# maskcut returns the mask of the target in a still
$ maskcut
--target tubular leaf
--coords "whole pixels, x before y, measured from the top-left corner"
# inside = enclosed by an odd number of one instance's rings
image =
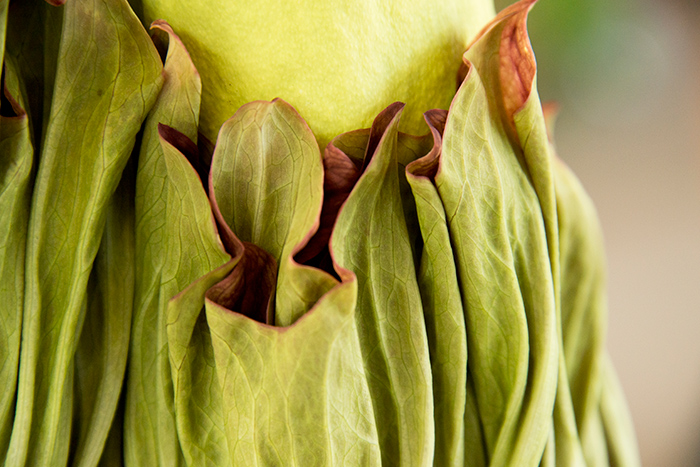
[[[367,152],[368,164],[339,213],[331,239],[330,249],[340,267],[350,270],[357,276],[358,288],[356,323],[365,364],[382,454],[382,462],[395,465],[428,465],[432,463],[435,441],[434,432],[432,380],[428,345],[419,291],[400,193],[397,158],[398,122],[401,106],[391,105],[374,122],[385,125],[375,150]]]
[[[168,46],[163,72],[164,81],[162,89],[144,124],[138,161],[135,202],[136,230],[136,283],[134,299],[134,309],[125,412],[125,434],[124,441],[125,457],[130,465],[149,466],[163,464],[175,466],[184,462],[175,421],[170,363],[168,358],[166,328],[166,308],[169,299],[183,289],[203,272],[199,268],[192,274],[165,269],[168,262],[175,265],[184,260],[173,251],[171,259],[168,249],[169,236],[169,210],[177,209],[168,205],[169,174],[158,131],[159,124],[166,124],[196,140],[201,89],[199,76],[183,44],[166,22],[153,23],[152,29]]]
[[[161,85],[161,68],[156,51],[125,1],[106,2],[88,0],[64,5],[63,30],[51,113],[39,163],[30,217],[26,259],[22,357],[20,364],[16,414],[7,463],[11,465],[61,465],[67,462],[73,394],[73,359],[85,312],[87,284],[106,219],[105,207],[115,190],[134,143],[135,136]],[[78,126],[81,131],[67,131]]]
[[[3,96],[0,112],[0,301],[2,308],[0,315],[0,397],[0,459],[4,459],[7,452],[14,415],[20,349],[24,292],[25,246],[31,199],[33,152],[28,115],[23,107],[25,99],[20,92],[20,84],[14,61],[6,59],[4,67]]]
[[[465,435],[473,439],[474,433],[465,433],[465,409],[467,394],[467,345],[463,306],[445,212],[440,198],[432,179],[438,166],[445,120],[447,111],[431,111],[426,114],[426,119],[431,129],[434,145],[430,152],[422,158],[408,165],[406,172],[415,200],[420,228],[424,244],[418,274],[418,279],[425,316],[431,363],[435,404],[435,456],[433,464],[437,466],[463,465],[465,457]],[[475,449],[470,446],[469,457],[475,457]]]

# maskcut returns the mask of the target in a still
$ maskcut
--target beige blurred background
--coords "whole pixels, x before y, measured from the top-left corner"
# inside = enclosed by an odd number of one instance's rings
[[[609,266],[609,318],[608,347],[625,390],[636,428],[644,467],[700,466],[700,0],[540,0],[530,15],[530,35],[538,62],[538,79],[542,101],[555,100],[561,104],[555,135],[558,154],[571,165],[596,203],[605,234]],[[512,2],[499,1],[499,8]]]

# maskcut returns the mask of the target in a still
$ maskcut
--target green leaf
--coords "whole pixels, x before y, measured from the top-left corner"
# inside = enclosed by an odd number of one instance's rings
[[[549,175],[546,154],[535,157],[526,156],[518,141],[536,128],[526,118],[516,131],[512,113],[521,107],[513,101],[521,93],[509,94],[513,84],[526,81],[522,75],[513,76],[513,69],[504,67],[503,38],[509,38],[532,2],[520,2],[517,9],[500,14],[464,56],[474,63],[466,62],[466,77],[452,103],[445,128],[440,165],[435,180],[447,217],[465,311],[469,368],[483,431],[489,465],[538,465],[550,432],[552,410],[557,384],[558,343],[554,272],[548,246],[552,234],[546,198]]]
[[[122,389],[122,395],[114,417],[113,422],[106,440],[103,452],[97,467],[124,467],[123,450],[123,430],[124,408],[124,386]]]
[[[346,280],[329,291],[304,316],[288,328],[266,326],[206,300],[207,320],[210,327],[222,395],[226,432],[232,465],[380,465],[380,454],[373,412],[354,320],[354,309],[357,285],[353,276],[345,272]]]
[[[26,99],[20,93],[19,77],[13,60],[6,58],[4,69],[3,96],[0,111],[0,302],[3,308],[0,314],[0,385],[0,459],[4,460],[7,452],[14,416],[18,366],[19,362],[24,294],[25,247],[31,198],[33,151],[28,116],[22,105]]]
[[[136,220],[136,283],[125,413],[125,457],[130,465],[150,466],[164,464],[175,466],[183,462],[181,448],[176,427],[170,363],[167,350],[166,311],[168,301],[203,273],[203,269],[178,273],[181,261],[191,261],[168,251],[173,219],[168,217],[171,209],[176,219],[181,199],[173,198],[178,206],[168,206],[169,172],[157,128],[162,123],[170,126],[196,141],[201,89],[200,78],[183,44],[167,23],[161,21],[153,23],[154,38],[167,45],[167,53],[163,71],[164,81],[163,87],[144,124],[137,170],[135,210]],[[167,263],[174,265],[174,271],[166,268]]]
[[[562,317],[563,353],[566,363],[566,373],[582,449],[588,465],[608,465],[608,457],[603,429],[599,411],[605,355],[604,348],[607,314],[606,277],[602,235],[594,206],[576,177],[558,158],[553,165],[555,177],[560,238]]]
[[[606,355],[603,365],[602,375],[603,385],[601,393],[600,411],[605,433],[611,467],[626,466],[636,467],[641,465],[633,423],[627,406],[622,388],[613,368],[610,358]]]
[[[224,249],[218,236],[210,206],[199,177],[187,160],[161,133],[161,142],[166,169],[165,186],[167,197],[164,230],[164,237],[167,259],[162,271],[163,288],[176,288],[179,293],[166,304],[165,327],[172,388],[172,404],[177,427],[177,437],[186,465],[201,466],[229,465],[226,440],[223,429],[222,405],[211,347],[211,339],[202,311],[205,291],[225,277],[235,263]],[[178,458],[168,458],[161,454],[160,461],[172,465]]]
[[[536,89],[536,66],[526,27],[527,15],[534,2],[523,0],[505,10],[494,22],[492,28],[486,35],[498,48],[499,60],[496,66],[487,62],[482,58],[488,54],[488,40],[481,38],[474,49],[473,54],[476,65],[489,80],[500,81],[500,95],[496,96],[492,90],[491,98],[497,103],[500,96],[506,131],[518,144],[522,150],[522,162],[539,200],[547,238],[556,308],[556,316],[559,352],[557,393],[553,412],[554,435],[552,439],[557,465],[585,465],[584,457],[577,428],[567,374],[562,331],[560,284],[559,236],[553,171],[551,164],[553,153],[548,142],[544,116]]]
[[[17,65],[17,72],[27,90],[26,95],[27,101],[25,108],[30,118],[30,127],[33,134],[34,147],[40,148],[49,118],[57,65],[64,13],[62,8],[55,8],[43,0],[27,0],[20,2],[13,2],[8,12],[7,31],[5,47],[5,54],[12,57]]]
[[[254,244],[270,254],[279,265],[275,304],[274,323],[279,326],[290,326],[315,304],[320,297],[338,283],[333,277],[319,269],[301,265],[294,260],[294,255],[301,250],[318,228],[323,194],[323,169],[317,144],[309,128],[292,107],[284,101],[278,99],[271,102],[254,102],[244,106],[222,126],[212,161],[210,194],[217,205],[226,223],[241,241]]]
[[[383,464],[426,465],[433,462],[434,446],[433,396],[429,352],[413,256],[402,205],[397,162],[398,118],[401,106],[392,105],[375,121],[387,123],[375,151],[369,154],[367,166],[341,210],[332,235],[330,247],[339,266],[357,275],[358,287],[356,322],[381,446]]]
[[[276,259],[251,242],[237,240],[218,202],[213,202],[214,210],[220,225],[223,243],[232,258],[228,263],[199,278],[170,302],[168,309],[168,336],[174,383],[179,434],[193,465],[289,465],[376,465],[379,461],[379,451],[361,354],[353,319],[356,285],[352,275],[314,302],[315,289],[311,288],[297,299],[312,305],[295,324],[286,328],[267,326],[249,317],[264,315],[275,287]],[[227,161],[245,156],[229,149],[230,135],[237,135],[235,129],[222,129],[213,162],[211,196],[214,201],[221,200],[227,212],[249,213],[238,196],[235,201],[242,204],[236,212],[224,189],[229,181],[222,175],[227,171],[216,172],[217,158]],[[194,171],[164,142],[168,164],[183,166],[172,185],[201,199],[203,195],[180,177],[195,178]],[[191,222],[195,213],[205,210],[203,206],[185,211],[173,221],[200,233],[200,238],[209,238],[212,224]],[[293,157],[304,166],[303,157],[318,157],[312,152],[274,152],[276,138],[269,138],[257,149],[270,157]],[[278,185],[271,183],[258,191],[262,211],[266,202],[277,203]],[[275,106],[286,119],[303,121],[284,103],[257,103],[273,112]],[[286,193],[293,201],[309,190],[305,184],[294,184],[295,191]],[[292,175],[312,176],[318,169],[307,160],[305,170]],[[243,233],[250,226],[242,223],[240,213],[235,224]],[[206,321],[200,312],[206,296]],[[256,238],[262,244],[270,239],[262,234]],[[303,133],[288,135],[292,138],[307,137]],[[192,252],[192,242],[183,241]],[[211,440],[223,440],[224,445],[216,444]],[[274,252],[282,255],[284,246]],[[267,161],[274,170],[275,161]]]
[[[467,393],[467,342],[463,307],[445,212],[437,190],[432,181],[438,166],[442,142],[441,138],[447,111],[429,111],[425,116],[431,130],[434,142],[433,148],[427,155],[409,164],[406,171],[407,178],[413,191],[424,246],[422,252],[418,279],[425,318],[432,370],[435,411],[435,454],[434,465],[464,465],[465,455],[465,408]],[[479,451],[470,445],[468,457],[474,457]],[[469,433],[469,437],[475,437],[475,433]]]
[[[71,454],[71,466],[96,466],[100,460],[113,422],[125,375],[131,326],[134,290],[134,177],[135,173],[133,164],[129,164],[116,191],[106,207],[107,215],[104,232],[88,284],[87,309],[75,357],[74,411],[72,435],[74,442]]]
[[[25,300],[16,415],[7,462],[11,465],[61,465],[67,462],[73,394],[74,355],[85,312],[88,279],[104,228],[107,204],[115,190],[134,143],[134,138],[161,85],[161,66],[157,53],[125,1],[88,1],[68,2],[63,8],[63,30],[51,113],[41,153],[31,211],[27,246]]]
[[[5,44],[6,40],[7,28],[8,12],[9,0],[3,0],[0,4],[0,56],[3,60],[4,64],[5,50]]]

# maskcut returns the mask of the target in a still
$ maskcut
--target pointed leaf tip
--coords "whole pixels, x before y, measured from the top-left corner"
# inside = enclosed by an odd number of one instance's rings
[[[17,99],[12,94],[5,81],[5,77],[3,72],[2,83],[2,93],[0,96],[0,115],[4,117],[14,118],[15,117],[22,117],[26,115],[26,112]]]
[[[523,0],[513,6],[517,7],[507,19],[501,34],[500,55],[500,71],[505,111],[510,116],[514,115],[525,103],[529,97],[533,87],[536,71],[536,63],[527,32],[527,16],[536,0]]]
[[[527,31],[527,19],[529,11],[533,7],[537,0],[522,0],[504,9],[488,24],[481,31],[475,38],[465,53],[464,62],[458,73],[458,84],[464,79],[469,70],[467,53],[481,42],[488,41],[496,45],[499,58],[499,77],[504,110],[509,120],[522,108],[532,92],[536,73],[536,62]]]
[[[447,120],[448,112],[441,109],[433,109],[424,113],[424,118],[431,132],[433,139],[433,146],[429,152],[424,156],[408,164],[407,168],[407,172],[414,176],[423,176],[431,179],[435,177],[439,166],[439,159],[442,148],[442,138]]]
[[[394,119],[399,117],[405,106],[405,104],[401,102],[394,102],[387,107],[381,112],[377,116],[374,120],[370,131],[370,135],[363,163],[363,171],[366,169],[370,162],[375,151],[385,134],[387,129]]]
[[[158,127],[158,132],[161,139],[180,151],[185,157],[198,174],[205,192],[208,192],[208,185],[209,167],[200,156],[198,146],[187,136],[174,128],[159,122]]]

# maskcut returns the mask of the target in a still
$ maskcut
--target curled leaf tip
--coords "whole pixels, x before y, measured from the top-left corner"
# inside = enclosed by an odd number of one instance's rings
[[[489,24],[487,24],[476,37],[465,53],[464,62],[468,62],[469,51],[481,42],[490,42],[496,45],[499,59],[498,70],[503,106],[506,115],[510,119],[522,108],[530,96],[534,85],[536,70],[536,62],[527,31],[527,17],[530,10],[538,0],[522,0],[502,10]],[[468,66],[462,65],[458,74],[458,80],[461,84],[468,71]]]
[[[381,112],[377,116],[374,120],[370,132],[370,136],[363,163],[363,171],[368,166],[376,149],[377,148],[387,129],[394,119],[399,118],[405,106],[405,104],[401,102],[394,102],[388,106]]]
[[[171,40],[177,37],[168,23],[164,20],[156,20],[151,23],[149,30],[151,31],[151,39],[157,49],[163,63],[166,61]]]
[[[433,109],[428,111],[424,113],[424,118],[434,136],[443,134],[448,114],[447,110],[439,109]]]
[[[296,260],[300,263],[315,264],[330,273],[337,272],[339,278],[347,281],[349,276],[332,264],[328,243],[340,209],[347,199],[360,177],[371,161],[372,157],[391,123],[400,116],[405,104],[400,102],[394,102],[377,115],[370,129],[357,130],[341,134],[333,139],[325,148],[323,160],[324,172],[324,199],[320,219],[319,228],[303,249],[296,254]],[[359,160],[356,153],[358,149],[364,151]],[[321,266],[320,261],[325,262],[325,266]]]
[[[471,43],[467,48],[467,50],[471,49],[474,45],[487,35],[488,33],[499,25],[504,23],[505,21],[509,21],[512,17],[516,17],[524,13],[526,17],[527,14],[537,1],[538,0],[521,0],[516,2],[500,11],[491,21],[484,26],[474,38]]]
[[[164,64],[171,57],[179,57],[183,58],[190,68],[193,75],[199,80],[199,73],[195,67],[188,51],[181,39],[166,20],[159,19],[152,22],[149,29],[152,31],[151,38],[159,53]]]
[[[166,20],[162,19],[155,19],[151,24],[149,29],[159,29],[169,33],[173,33],[172,27],[169,24]]]
[[[410,175],[426,177],[432,179],[437,173],[439,165],[439,159],[442,148],[442,138],[447,120],[448,112],[441,109],[433,109],[424,113],[424,118],[431,132],[433,139],[433,146],[429,152],[424,156],[408,164],[407,171]]]
[[[209,166],[200,156],[198,146],[187,136],[175,129],[159,122],[158,127],[158,132],[161,139],[179,150],[186,158],[192,167],[195,169],[206,192],[208,186],[207,182],[209,173]]]
[[[516,9],[507,17],[501,34],[500,55],[500,69],[504,107],[509,116],[514,115],[525,103],[529,97],[533,87],[536,70],[536,63],[528,35],[526,21],[529,12],[536,0],[524,0],[514,5]]]
[[[3,75],[2,82],[2,87],[3,91],[0,97],[0,116],[9,118],[22,117],[26,116],[26,112],[8,88]]]

